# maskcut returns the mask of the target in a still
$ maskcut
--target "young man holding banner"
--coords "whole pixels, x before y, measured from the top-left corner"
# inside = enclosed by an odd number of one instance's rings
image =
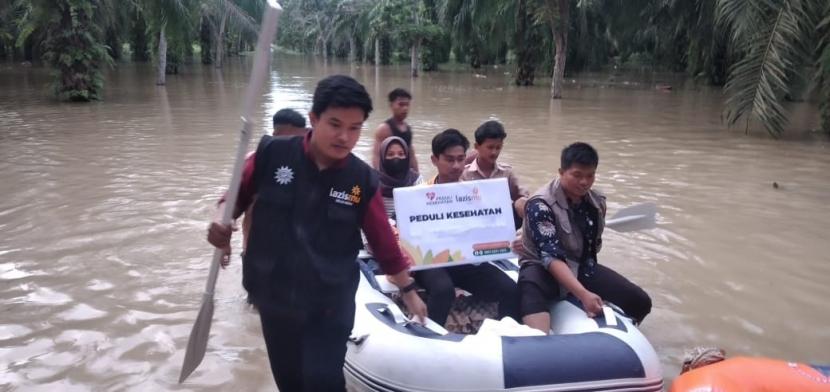
[[[339,75],[325,78],[317,84],[309,117],[313,128],[305,136],[285,137],[263,137],[255,153],[246,162],[235,212],[235,217],[247,208],[256,194],[251,229],[243,266],[243,282],[260,314],[263,333],[274,378],[281,391],[345,391],[343,368],[347,341],[353,325],[355,313],[354,297],[359,281],[358,266],[355,261],[361,244],[360,229],[364,231],[381,266],[403,293],[403,300],[411,313],[422,318],[428,311],[414,289],[415,285],[387,219],[375,174],[369,166],[350,153],[360,136],[362,126],[372,109],[371,99],[363,86],[351,77]],[[232,228],[220,222],[225,202],[220,201],[215,221],[209,226],[208,241],[229,254]]]
[[[579,301],[590,318],[602,314],[603,300],[613,302],[638,323],[651,311],[651,299],[644,290],[621,275],[597,262],[597,256],[602,244],[602,234],[605,224],[606,204],[604,196],[591,189],[599,160],[596,150],[588,144],[578,142],[567,146],[562,152],[558,178],[547,184],[528,200],[521,238],[524,245],[518,251],[520,258],[519,286],[521,291],[521,311],[524,324],[549,334],[550,326],[549,302],[561,298],[570,291]]]
[[[445,325],[455,294],[455,286],[465,290],[480,300],[491,302],[498,302],[498,318],[511,317],[518,320],[519,293],[516,283],[495,266],[486,262],[478,265],[470,264],[416,271],[413,276],[418,284],[426,290],[429,316],[432,320],[441,325]],[[434,137],[432,141],[432,161],[439,172],[427,184],[441,184],[458,182],[464,169],[464,163],[469,143],[465,136],[455,129],[447,129]]]

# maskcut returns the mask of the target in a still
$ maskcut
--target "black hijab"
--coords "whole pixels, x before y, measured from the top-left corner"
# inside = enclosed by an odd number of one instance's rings
[[[410,152],[405,142],[402,138],[395,136],[390,136],[383,141],[380,147],[380,166],[378,169],[381,193],[385,197],[393,198],[393,188],[405,187],[414,185],[420,175],[410,168]],[[386,158],[387,149],[394,143],[400,145],[405,152],[406,158],[402,159],[403,162],[395,162]],[[393,167],[399,164],[407,169],[399,170],[396,172]]]

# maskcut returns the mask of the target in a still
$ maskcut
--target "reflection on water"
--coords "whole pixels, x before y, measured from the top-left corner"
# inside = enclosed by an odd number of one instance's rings
[[[216,198],[226,184],[239,125],[238,112],[248,67],[242,60],[230,61],[223,71],[197,65],[170,79],[167,88],[155,87],[150,66],[123,65],[109,75],[105,102],[80,105],[51,102],[47,97],[47,74],[43,69],[0,66],[0,225],[0,390],[272,390],[273,386],[257,317],[244,304],[238,259],[219,276],[216,312],[208,355],[184,387],[176,384],[184,347],[199,305],[211,252],[203,237]],[[557,169],[559,149],[577,139],[595,144],[601,157],[597,187],[608,194],[610,211],[638,202],[655,201],[660,207],[659,228],[648,232],[621,234],[609,231],[600,259],[642,285],[653,296],[655,309],[642,328],[662,357],[668,378],[676,376],[684,347],[715,344],[734,354],[763,355],[808,362],[830,362],[826,277],[830,272],[826,234],[830,229],[830,214],[824,203],[830,190],[830,157],[827,140],[773,140],[724,131],[720,122],[720,92],[680,81],[671,93],[653,90],[654,79],[633,79],[628,85],[605,87],[602,75],[589,75],[570,84],[564,101],[549,101],[547,87],[519,88],[511,86],[503,69],[490,70],[484,79],[465,73],[427,73],[414,81],[406,77],[406,69],[327,65],[308,59],[286,57],[276,61],[256,115],[261,133],[270,131],[272,113],[286,106],[307,112],[315,83],[324,74],[347,73],[362,81],[375,100],[375,109],[355,153],[367,158],[371,131],[389,115],[385,94],[394,87],[408,88],[415,97],[411,115],[417,154],[427,175],[431,135],[451,126],[470,136],[477,125],[491,117],[504,122],[509,134],[501,160],[513,164],[522,181],[532,189],[545,183]],[[795,124],[809,123],[815,117],[808,107],[796,106]]]

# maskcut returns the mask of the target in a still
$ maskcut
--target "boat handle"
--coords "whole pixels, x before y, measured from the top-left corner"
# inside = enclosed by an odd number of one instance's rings
[[[355,336],[353,335],[348,338],[348,341],[352,343],[357,346],[359,346],[368,338],[369,334],[362,334],[364,335]]]

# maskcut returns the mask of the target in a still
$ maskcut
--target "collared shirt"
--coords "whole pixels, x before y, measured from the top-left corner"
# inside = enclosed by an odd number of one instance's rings
[[[549,205],[542,198],[533,198],[526,205],[526,218],[531,232],[532,240],[537,244],[543,264],[547,270],[554,260],[566,261],[566,253],[559,234],[556,228],[555,216]],[[596,262],[595,258],[597,234],[597,210],[586,199],[578,205],[569,207],[570,222],[577,227],[582,234],[584,245],[580,263],[580,273],[589,276],[593,273]]]
[[[420,185],[431,185],[442,184],[459,182],[461,181],[460,179],[455,181],[449,182],[438,182],[438,177],[440,176],[436,173],[433,177],[428,180],[424,181],[422,181]]]
[[[408,263],[401,252],[389,223],[379,188],[368,203],[361,226],[377,260],[386,274],[395,275],[408,267]],[[233,217],[238,218],[253,203],[256,190],[254,186],[254,171],[256,154],[252,153],[247,157],[244,165],[237,203]],[[307,159],[312,159],[308,145],[312,134],[311,130],[304,136],[303,147]],[[348,157],[335,163],[330,169],[342,168],[347,162]],[[220,202],[225,200],[224,194]]]
[[[515,201],[521,197],[525,197],[529,195],[528,191],[520,186],[511,166],[507,164],[496,162],[494,170],[488,176],[481,170],[478,164],[478,159],[474,159],[470,164],[466,165],[460,179],[462,181],[470,181],[488,179],[507,178],[510,192],[511,200]]]

